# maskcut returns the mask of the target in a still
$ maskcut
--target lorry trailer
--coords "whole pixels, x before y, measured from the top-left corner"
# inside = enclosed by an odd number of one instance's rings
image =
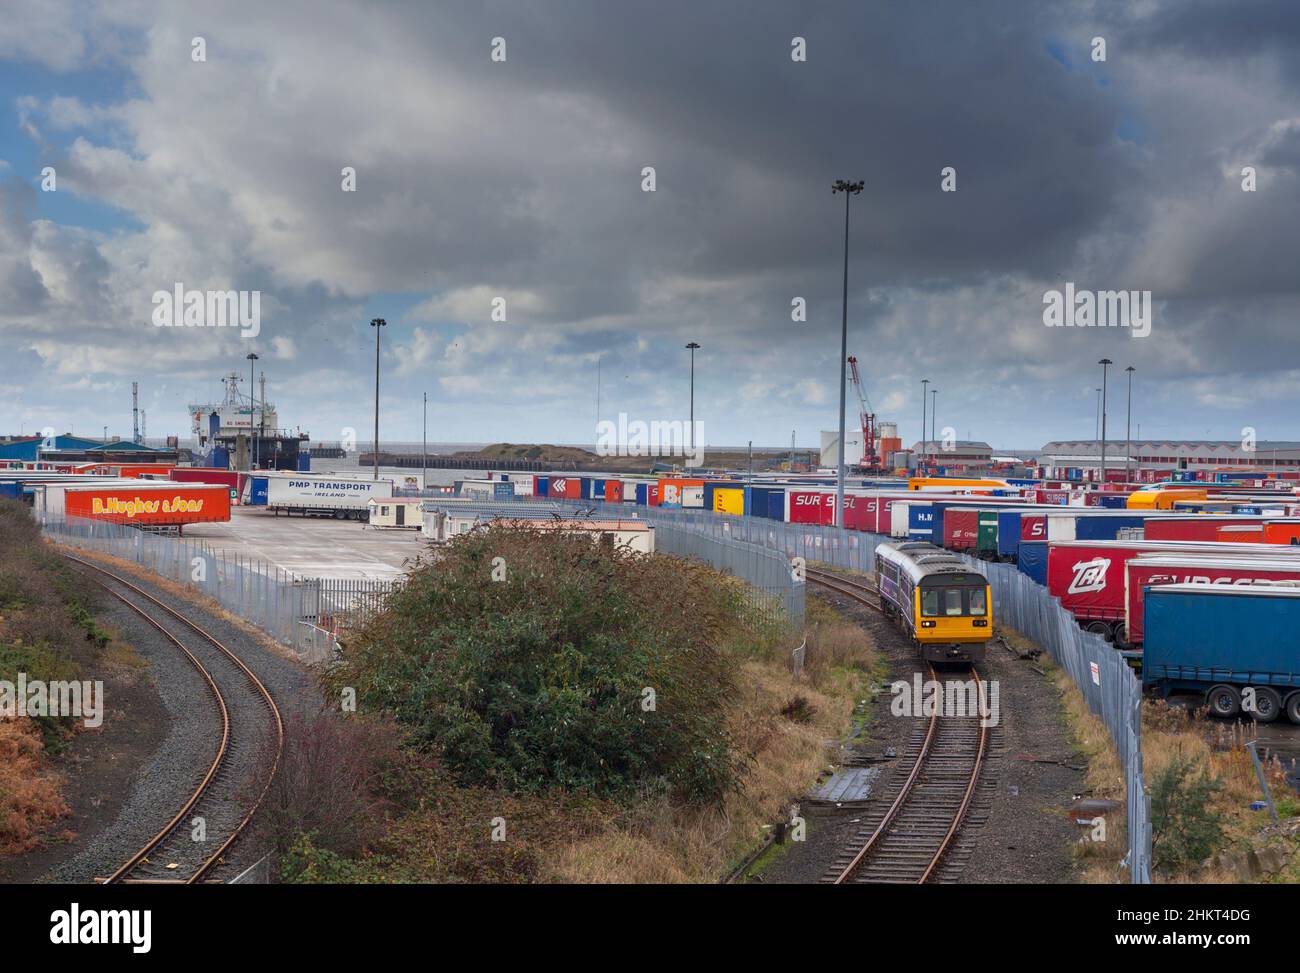
[[[1284,712],[1293,723],[1300,723],[1300,588],[1287,585],[1259,585],[1226,587],[1197,584],[1174,584],[1151,587],[1146,593],[1144,624],[1146,638],[1142,670],[1144,686],[1164,696],[1177,691],[1202,693],[1212,713],[1228,718],[1244,713],[1261,722],[1273,722]]]
[[[368,479],[339,478],[313,475],[308,476],[282,475],[281,476],[251,477],[250,482],[255,495],[260,483],[264,483],[266,508],[278,515],[282,512],[287,515],[320,516],[367,521],[370,499],[392,497],[394,492],[394,482],[392,478]]]

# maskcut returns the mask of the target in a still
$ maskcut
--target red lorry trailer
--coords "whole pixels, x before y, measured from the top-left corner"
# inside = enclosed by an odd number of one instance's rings
[[[182,528],[185,524],[229,521],[231,512],[229,489],[219,485],[181,484],[143,481],[136,487],[90,487],[66,490],[64,512],[67,517],[79,517],[150,528]]]
[[[1144,638],[1143,622],[1146,588],[1168,584],[1202,584],[1214,586],[1240,586],[1272,581],[1300,581],[1300,556],[1286,556],[1284,548],[1279,558],[1255,557],[1240,559],[1216,555],[1194,555],[1144,554],[1125,562],[1125,621],[1127,642],[1135,646],[1140,645]]]
[[[1143,553],[1222,555],[1227,558],[1259,557],[1278,558],[1283,549],[1280,545],[1178,541],[1117,540],[1052,542],[1048,544],[1046,583],[1049,590],[1085,629],[1126,645],[1125,562]]]
[[[1219,527],[1242,525],[1260,525],[1266,518],[1258,515],[1234,517],[1219,517],[1202,514],[1183,517],[1155,517],[1148,519],[1144,526],[1144,537],[1148,540],[1216,541],[1216,532]]]

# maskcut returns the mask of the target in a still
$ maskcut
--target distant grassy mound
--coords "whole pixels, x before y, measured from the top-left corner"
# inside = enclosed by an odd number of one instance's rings
[[[705,568],[677,559],[641,556],[591,543],[588,538],[497,526],[459,537],[436,563],[415,571],[384,613],[354,638],[328,678],[335,691],[355,687],[359,711],[390,713],[462,783],[529,793],[561,788],[615,798],[659,792],[687,805],[715,804],[738,785],[744,763],[731,744],[726,716],[735,692],[736,660],[715,647],[719,636],[740,616],[735,587]]]
[[[519,444],[499,443],[487,446],[477,451],[457,453],[457,458],[478,458],[490,460],[520,460],[535,461],[558,464],[594,462],[599,458],[596,453],[578,447],[547,444]]]

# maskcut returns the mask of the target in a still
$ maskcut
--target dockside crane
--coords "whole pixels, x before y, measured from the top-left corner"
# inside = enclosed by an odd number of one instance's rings
[[[850,370],[851,380],[859,400],[860,410],[860,423],[862,430],[864,449],[862,464],[863,470],[869,473],[880,472],[881,465],[875,451],[876,431],[876,416],[872,411],[861,381],[856,356],[848,356],[847,361]],[[841,451],[845,447],[841,443]]]

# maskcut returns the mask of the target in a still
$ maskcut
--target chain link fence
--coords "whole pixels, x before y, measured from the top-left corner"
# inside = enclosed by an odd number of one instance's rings
[[[261,561],[215,551],[201,541],[139,530],[130,526],[77,518],[47,519],[43,523],[44,533],[65,546],[113,556],[133,563],[161,577],[217,600],[225,609],[260,628],[311,664],[333,659],[340,630],[364,623],[382,604],[398,582],[377,580],[302,578]]]

